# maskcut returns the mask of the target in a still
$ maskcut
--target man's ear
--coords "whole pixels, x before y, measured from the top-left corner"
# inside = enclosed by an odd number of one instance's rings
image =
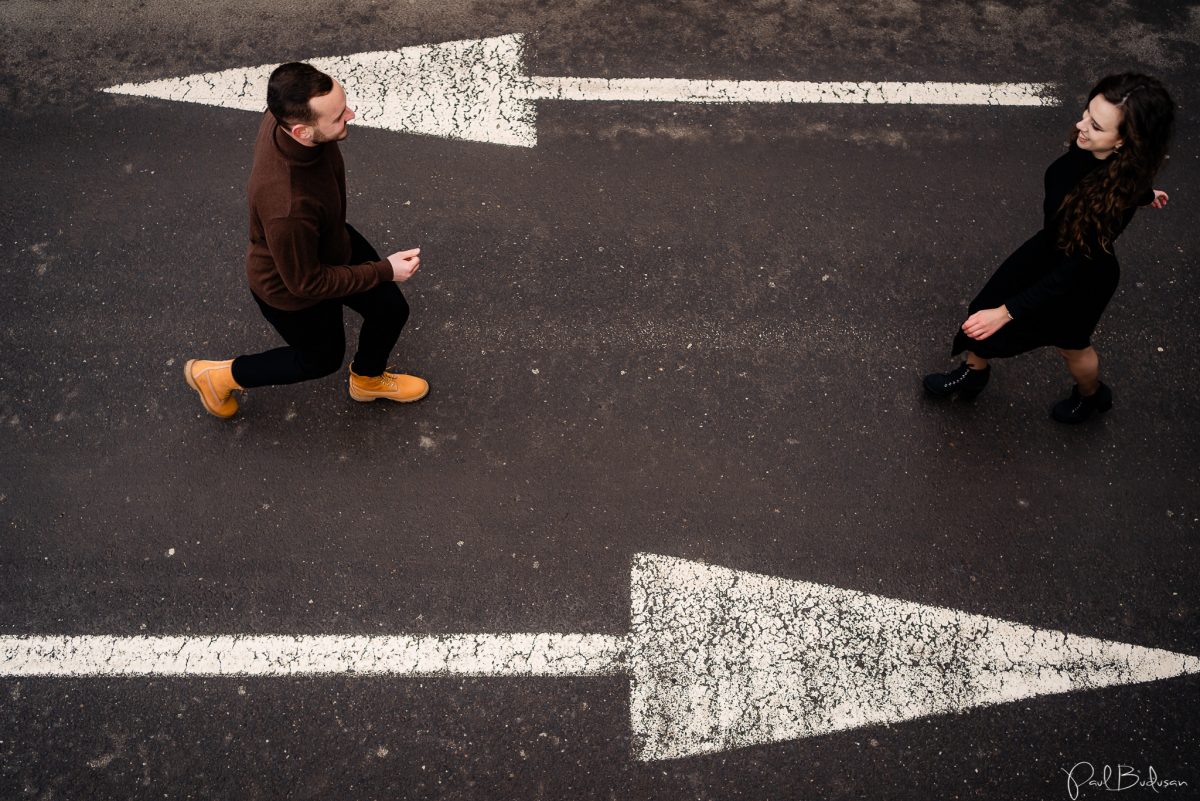
[[[299,141],[306,142],[311,142],[313,134],[313,130],[311,126],[300,124],[295,124],[290,130],[290,134]]]

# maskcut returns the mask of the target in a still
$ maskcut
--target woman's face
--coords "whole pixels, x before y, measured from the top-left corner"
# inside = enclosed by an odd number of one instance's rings
[[[1075,143],[1082,149],[1090,151],[1098,158],[1106,158],[1123,143],[1118,131],[1123,115],[1122,110],[1098,94],[1089,103],[1076,127],[1079,132]]]

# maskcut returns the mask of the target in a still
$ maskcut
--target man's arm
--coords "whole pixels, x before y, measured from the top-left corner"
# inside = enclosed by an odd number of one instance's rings
[[[317,246],[319,234],[314,221],[296,216],[267,220],[264,226],[268,249],[285,286],[291,294],[301,298],[317,300],[347,296],[368,290],[382,282],[395,280],[395,272],[389,259],[355,265],[321,265]]]

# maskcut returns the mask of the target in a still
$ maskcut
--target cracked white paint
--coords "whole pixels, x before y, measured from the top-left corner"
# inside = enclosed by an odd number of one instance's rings
[[[521,36],[506,36],[311,59],[307,62],[340,80],[358,117],[353,124],[389,130],[500,144],[531,146],[536,144],[534,103],[524,96],[529,82],[522,70],[523,44]],[[261,112],[266,108],[266,84],[277,63],[135,84],[124,84],[103,90],[110,93],[150,97]]]
[[[508,634],[498,635],[287,636],[283,635],[0,637],[0,676],[291,676],[331,674],[417,676],[469,675],[478,676],[596,676],[619,672],[624,643],[621,638],[600,635]]]
[[[631,632],[625,637],[579,634],[522,634],[393,636],[0,636],[0,676],[297,676],[301,675],[486,676],[630,676],[630,724],[638,758],[648,760],[675,758],[953,712],[1047,694],[1164,679],[1200,671],[1200,657],[1039,629],[968,613],[649,554],[637,554],[631,574]]]
[[[880,104],[1050,106],[1057,105],[1046,84],[1023,83],[853,82],[816,82],[643,79],[534,78],[532,96],[541,99],[705,103]]]
[[[510,35],[313,59],[309,63],[342,81],[361,126],[474,141],[529,147],[536,146],[536,100],[700,103],[881,103],[1057,106],[1050,85],[1037,83],[817,82],[652,79],[608,79],[529,77],[524,73],[524,36]],[[105,92],[204,104],[259,112],[265,108],[266,84],[274,64],[109,87]]]
[[[948,713],[1041,695],[1156,680],[1200,671],[1200,658],[1170,652],[1034,628],[988,617],[814,584],[748,573],[675,558],[641,554],[634,558],[632,589],[631,718],[641,760],[674,758]]]

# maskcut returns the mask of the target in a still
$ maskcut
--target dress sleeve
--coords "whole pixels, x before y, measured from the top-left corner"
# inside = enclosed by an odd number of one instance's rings
[[[393,273],[389,262],[385,260],[354,265],[325,265],[320,262],[318,246],[319,238],[316,221],[305,217],[292,216],[269,219],[265,222],[264,229],[267,245],[283,283],[289,292],[297,297],[316,300],[346,296],[368,290],[385,281],[390,281]]]
[[[1066,295],[1079,285],[1083,273],[1087,266],[1086,260],[1078,255],[1062,258],[1055,268],[1036,283],[1006,301],[1004,305],[1014,320],[1020,320],[1050,302]]]

